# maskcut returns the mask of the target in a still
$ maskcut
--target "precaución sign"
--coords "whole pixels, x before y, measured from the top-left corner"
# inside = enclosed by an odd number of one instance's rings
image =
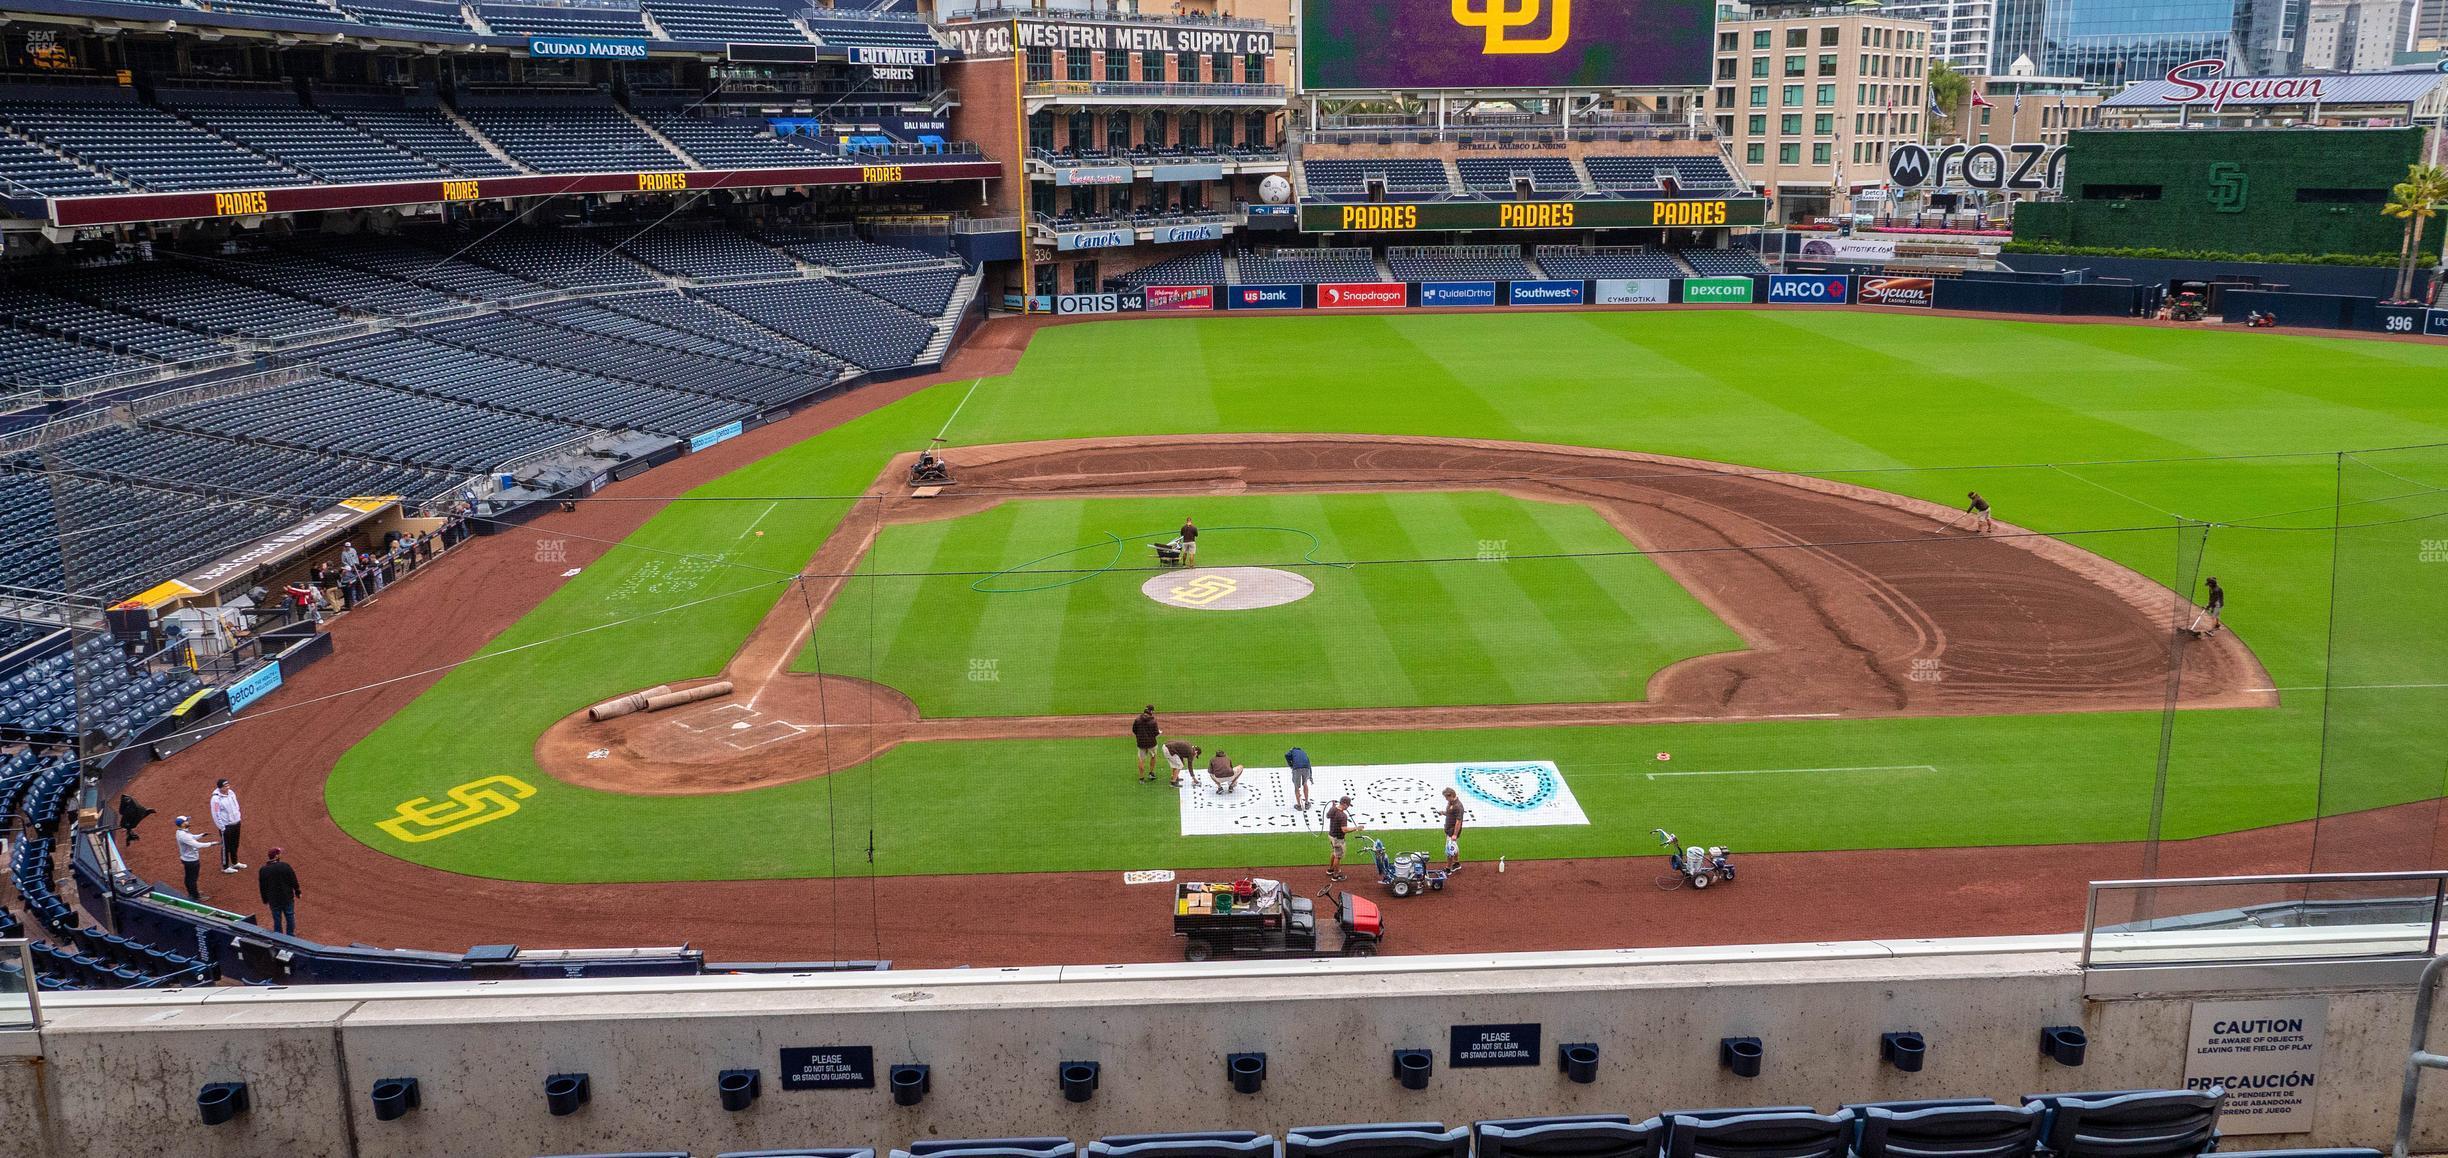
[[[2187,1089],[2226,1088],[2227,1095],[2218,1126],[2223,1133],[2235,1135],[2308,1132],[2312,1130],[2326,1020],[2327,998],[2194,1003],[2185,1074]]]

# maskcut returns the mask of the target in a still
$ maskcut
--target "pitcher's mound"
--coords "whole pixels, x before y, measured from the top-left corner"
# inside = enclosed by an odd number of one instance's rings
[[[1278,606],[1306,598],[1315,588],[1310,580],[1298,574],[1278,569],[1251,567],[1193,567],[1157,575],[1144,582],[1141,589],[1148,598],[1169,606],[1197,610],[1243,610]]]

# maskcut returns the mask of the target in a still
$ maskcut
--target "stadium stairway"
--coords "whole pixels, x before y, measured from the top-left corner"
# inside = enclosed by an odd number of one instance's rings
[[[940,365],[958,332],[960,323],[975,298],[983,278],[983,267],[974,267],[964,271],[953,291],[944,312],[934,320],[936,334],[922,349],[914,364],[929,366]]]

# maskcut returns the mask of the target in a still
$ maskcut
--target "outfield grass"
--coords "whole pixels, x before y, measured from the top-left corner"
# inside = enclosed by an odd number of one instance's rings
[[[2279,710],[2179,713],[2170,765],[2166,834],[2196,836],[2438,794],[2439,689],[2448,652],[2447,562],[2424,563],[2422,542],[2448,539],[2448,493],[2415,485],[2383,497],[2358,469],[2350,501],[2376,525],[2332,532],[2342,449],[2448,441],[2448,347],[2292,336],[1841,312],[1709,311],[1139,320],[1044,330],[1014,375],[981,384],[950,432],[955,444],[1207,431],[1420,434],[1594,445],[1817,473],[1940,502],[1979,488],[2008,521],[2056,533],[2167,582],[2207,570],[2231,591],[2230,620],[2287,692]],[[1123,746],[1100,741],[922,745],[896,749],[866,769],[756,792],[705,798],[632,798],[566,786],[534,771],[532,741],[551,720],[607,695],[718,670],[839,516],[843,503],[794,502],[750,536],[759,503],[676,503],[348,754],[326,790],[334,819],[378,850],[458,872],[539,880],[643,880],[863,873],[871,828],[882,873],[1223,865],[1310,859],[1314,842],[1300,837],[1180,838],[1163,795],[1132,788]],[[1610,729],[1233,738],[1265,751],[1296,740],[1335,763],[1480,758],[1556,759],[1594,822],[1587,828],[1484,830],[1477,851],[1539,856],[1636,851],[1653,823],[1758,850],[2123,840],[2141,835],[2160,751],[2157,715],[1676,725]],[[846,493],[870,482],[886,458],[936,432],[964,396],[961,383],[933,389],[706,486],[702,498]],[[539,789],[517,816],[438,841],[403,845],[373,827],[401,801],[497,772],[528,777]],[[1656,750],[1675,750],[1674,768],[1751,774],[1649,780]],[[2343,605],[2331,659],[2332,544],[2344,542]],[[2321,692],[2335,664],[2339,704],[2352,709],[2325,721]],[[2393,459],[2393,473],[2442,486],[2443,472]],[[2180,536],[2176,516],[2232,524]],[[719,565],[681,563],[669,552],[719,553]],[[693,598],[707,601],[572,637]]]
[[[1151,700],[1170,712],[1638,700],[1656,670],[1699,654],[1742,649],[1743,641],[1587,506],[1527,501],[1489,492],[1403,493],[1010,502],[962,519],[886,527],[865,567],[882,578],[852,580],[835,600],[798,667],[855,673],[904,691],[928,717],[1128,712]],[[1199,565],[1288,567],[1316,584],[1310,597],[1278,607],[1225,612],[1172,608],[1145,597],[1153,537],[1167,538],[1190,515],[1202,524]],[[1410,565],[1336,566],[1345,560],[1463,560]]]

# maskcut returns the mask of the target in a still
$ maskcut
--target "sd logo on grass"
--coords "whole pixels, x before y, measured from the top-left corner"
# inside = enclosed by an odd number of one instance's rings
[[[397,805],[396,816],[377,822],[382,831],[405,843],[421,843],[449,835],[516,813],[520,807],[518,801],[535,795],[533,786],[508,775],[495,775],[455,786],[447,790],[448,802],[438,803],[423,795]]]
[[[1239,587],[1238,582],[1230,576],[1215,574],[1202,574],[1182,585],[1171,588],[1168,593],[1180,604],[1196,607],[1208,605],[1233,594]]]

